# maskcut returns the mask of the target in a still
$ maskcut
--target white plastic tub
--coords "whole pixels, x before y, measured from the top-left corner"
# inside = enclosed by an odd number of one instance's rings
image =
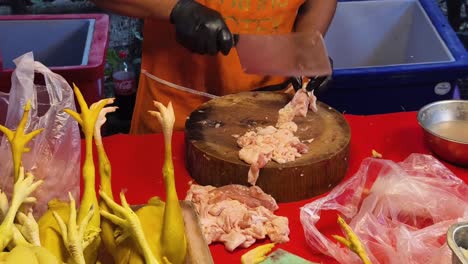
[[[56,20],[8,20],[0,21],[0,50],[3,61],[3,68],[11,69],[14,68],[13,60],[25,53],[33,50],[35,59],[50,67],[57,66],[66,66],[87,65],[93,35],[95,19],[61,19]]]
[[[377,0],[373,1],[361,1],[339,2],[335,16],[325,39],[330,56],[334,59],[334,67],[338,69],[345,68],[369,67],[421,63],[448,62],[454,61],[453,57],[421,5],[418,0]]]

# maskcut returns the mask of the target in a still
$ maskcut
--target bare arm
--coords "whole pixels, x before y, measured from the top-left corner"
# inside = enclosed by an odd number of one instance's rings
[[[116,13],[122,15],[140,18],[169,19],[170,14],[177,1],[178,0],[90,0],[93,2],[99,7]]]
[[[300,8],[298,15],[296,19],[295,30],[297,32],[302,32],[313,31],[317,30],[323,34],[321,35],[325,35],[335,13],[337,2],[336,0],[306,0],[304,4]]]

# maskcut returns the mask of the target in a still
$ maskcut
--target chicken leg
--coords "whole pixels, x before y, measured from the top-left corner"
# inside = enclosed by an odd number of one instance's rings
[[[0,131],[5,134],[10,144],[14,167],[14,181],[16,182],[19,176],[19,172],[21,164],[22,155],[30,151],[26,146],[34,137],[41,133],[44,129],[35,130],[25,135],[25,128],[31,107],[30,101],[28,101],[24,107],[23,115],[15,132],[1,125],[0,126]]]
[[[13,238],[13,234],[14,220],[17,213],[20,207],[24,203],[28,203],[35,202],[36,198],[28,196],[42,184],[43,181],[41,180],[34,182],[34,176],[28,172],[25,176],[23,167],[20,167],[17,181],[15,182],[11,204],[0,226],[0,252],[4,250]]]
[[[352,251],[357,254],[364,264],[371,264],[371,263],[363,245],[357,236],[353,231],[349,225],[345,222],[341,216],[338,216],[338,223],[345,233],[347,238],[342,237],[337,235],[333,235],[334,238],[342,244],[347,247]]]
[[[170,101],[167,108],[161,103],[154,101],[154,105],[160,111],[149,111],[149,113],[157,118],[161,125],[163,130],[165,147],[165,158],[163,168],[163,174],[166,192],[166,202],[163,219],[163,226],[161,236],[161,245],[162,255],[166,257],[172,264],[182,264],[185,260],[187,249],[184,221],[175,185],[174,170],[172,158],[172,136],[175,119],[174,110]]]

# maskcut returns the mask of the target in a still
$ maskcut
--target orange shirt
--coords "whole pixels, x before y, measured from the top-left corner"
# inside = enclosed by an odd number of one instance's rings
[[[242,70],[235,47],[227,56],[220,54],[214,56],[193,54],[176,42],[175,27],[167,21],[146,19],[143,30],[144,38],[142,60],[142,72],[137,93],[136,102],[130,132],[134,134],[153,133],[160,132],[159,124],[156,119],[148,114],[148,110],[154,110],[153,100],[159,101],[166,105],[171,100],[176,116],[175,130],[183,130],[187,116],[197,107],[211,98],[210,97],[171,87],[158,81],[154,77],[161,79],[174,84],[209,94],[219,96],[243,91],[247,91],[265,86],[279,84],[286,80],[282,77],[262,76],[246,74]],[[220,12],[232,33],[265,34],[278,34],[291,32],[293,28],[298,9],[305,0],[202,0],[198,2]],[[146,76],[145,71],[150,74],[153,78]]]

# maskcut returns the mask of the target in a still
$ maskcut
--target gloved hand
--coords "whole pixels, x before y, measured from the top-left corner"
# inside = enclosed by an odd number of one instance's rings
[[[307,78],[311,80],[309,82],[307,85],[306,90],[310,92],[312,91],[317,92],[317,90],[323,91],[327,86],[331,80],[331,76],[316,76],[314,77],[309,77]],[[303,81],[301,77],[294,77],[290,79],[290,81],[295,91],[296,91],[302,88]]]
[[[331,80],[331,76],[316,76],[312,77],[308,77],[310,80],[306,88],[307,91],[314,91],[316,95],[317,94],[317,90],[323,92],[329,85]],[[296,91],[302,88],[302,86],[303,82],[302,77],[291,77],[290,81],[292,85],[295,90]],[[333,68],[333,62],[331,58],[329,58],[330,60],[331,67]]]
[[[192,0],[179,0],[171,12],[170,17],[170,22],[176,26],[176,38],[179,43],[193,52],[201,54],[208,54],[213,55],[219,52],[227,56],[234,44],[233,36],[219,12],[204,6]]]

